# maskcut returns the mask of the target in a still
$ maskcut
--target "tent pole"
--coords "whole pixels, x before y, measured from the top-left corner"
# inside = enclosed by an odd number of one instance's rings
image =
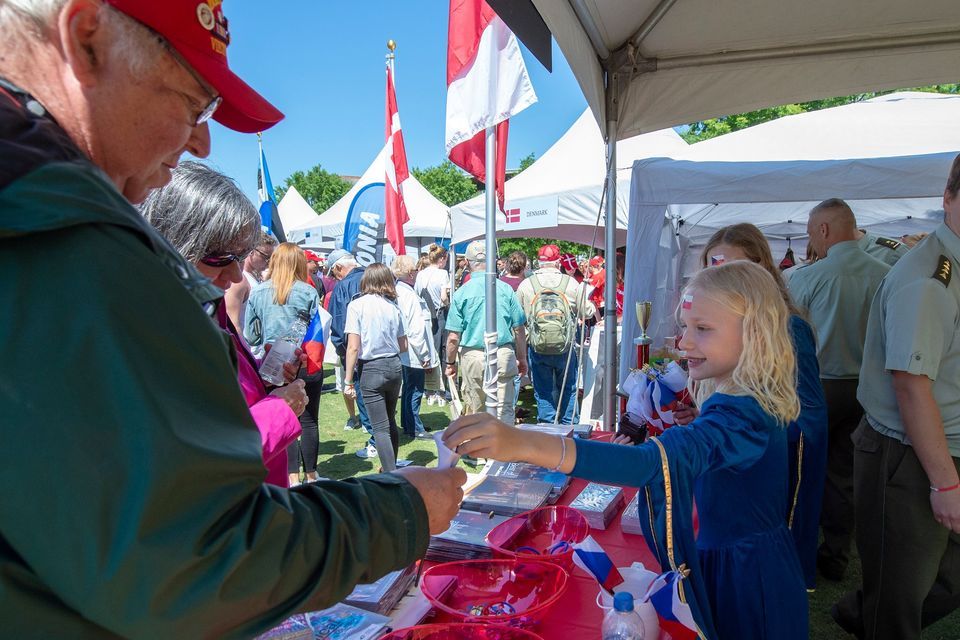
[[[485,410],[496,418],[497,414],[497,300],[496,295],[497,273],[496,217],[497,213],[496,182],[496,126],[486,128],[485,163],[485,246],[486,258],[485,291],[485,334],[484,338],[485,354],[484,384]]]
[[[609,75],[606,90],[608,95],[607,106],[607,183],[605,233],[605,264],[606,274],[604,296],[604,331],[603,398],[604,402],[603,421],[603,431],[613,431],[616,427],[617,343],[616,293],[617,288],[616,265],[617,195],[616,148],[618,128],[618,111],[616,103],[616,73]]]

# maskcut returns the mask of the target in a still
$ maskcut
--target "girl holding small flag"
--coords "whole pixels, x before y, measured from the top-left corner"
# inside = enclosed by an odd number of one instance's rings
[[[483,413],[463,417],[447,429],[443,441],[461,454],[507,461],[525,461],[594,481],[640,487],[645,493],[639,501],[646,540],[665,570],[671,567],[697,624],[693,637],[727,640],[798,640],[807,638],[808,616],[804,581],[794,543],[783,516],[787,498],[787,425],[798,417],[800,408],[796,390],[796,362],[788,328],[789,313],[775,281],[764,269],[745,260],[705,269],[694,276],[683,295],[679,317],[684,334],[679,347],[687,352],[693,394],[700,407],[700,415],[687,426],[676,426],[640,446],[627,447],[516,430]],[[695,497],[701,525],[695,543],[691,509]]]

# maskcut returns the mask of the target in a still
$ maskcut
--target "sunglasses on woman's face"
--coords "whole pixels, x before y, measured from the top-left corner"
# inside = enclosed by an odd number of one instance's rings
[[[233,262],[242,263],[251,251],[247,251],[240,254],[227,253],[223,252],[212,252],[200,258],[200,262],[208,266],[216,268],[228,267]]]

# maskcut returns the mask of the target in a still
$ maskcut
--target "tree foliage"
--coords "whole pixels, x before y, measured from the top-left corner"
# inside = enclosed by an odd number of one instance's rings
[[[882,91],[856,94],[852,95],[777,106],[744,113],[705,120],[691,124],[688,130],[680,135],[691,144],[785,116],[848,104],[890,93],[893,91]],[[910,89],[911,91],[960,94],[960,84],[942,84]]]
[[[431,194],[447,206],[454,206],[476,195],[480,191],[471,177],[448,160],[444,160],[441,164],[423,169],[419,168],[414,168],[411,173]]]
[[[532,152],[520,160],[518,173],[522,172],[532,165],[536,160],[536,154]]]
[[[498,255],[504,258],[513,251],[520,251],[530,258],[535,259],[541,246],[548,244],[556,244],[562,253],[570,253],[576,256],[591,256],[598,252],[585,245],[566,241],[559,241],[547,238],[507,238],[498,240]]]
[[[318,214],[327,210],[349,191],[351,184],[336,174],[323,170],[322,165],[318,164],[307,171],[297,171],[292,174],[284,181],[283,185],[275,187],[275,196],[278,203],[290,187],[294,187],[307,202]]]

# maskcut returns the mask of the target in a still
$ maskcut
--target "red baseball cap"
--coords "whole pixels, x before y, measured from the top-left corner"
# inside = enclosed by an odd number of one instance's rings
[[[605,263],[603,257],[598,255],[591,258],[589,262],[590,266],[594,268],[598,268],[603,267]]]
[[[310,261],[315,262],[319,264],[322,262],[320,256],[311,250],[304,250],[305,257],[308,262]]]
[[[228,22],[223,13],[222,0],[165,0],[161,3],[154,0],[105,0],[108,4],[163,36],[178,53],[192,66],[194,70],[218,92],[223,100],[212,119],[229,128],[242,133],[253,133],[266,130],[284,118],[283,114],[229,69],[226,52],[230,41]]]
[[[560,260],[561,254],[558,246],[553,244],[548,244],[542,246],[539,250],[538,255],[539,261],[554,262]]]
[[[564,253],[560,259],[563,267],[568,270],[575,271],[578,267],[575,256],[569,253]]]

